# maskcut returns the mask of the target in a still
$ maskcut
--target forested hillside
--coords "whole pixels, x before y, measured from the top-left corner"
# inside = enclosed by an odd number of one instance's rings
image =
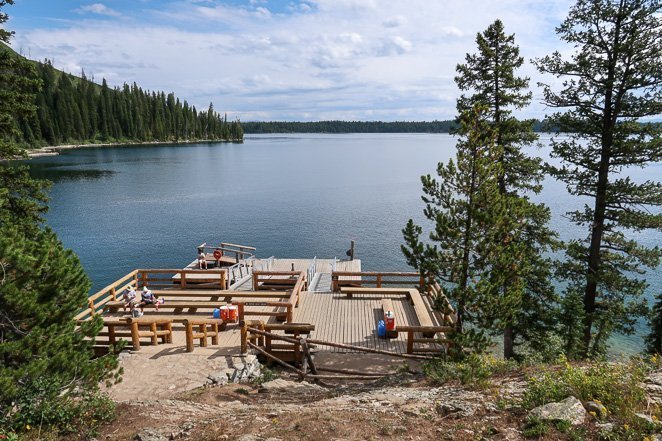
[[[144,90],[135,83],[121,87],[110,88],[104,79],[100,85],[87,78],[84,73],[79,77],[64,73],[54,68],[49,61],[33,63],[37,76],[41,81],[41,86],[35,96],[36,113],[28,118],[19,118],[17,141],[33,147],[52,145],[116,142],[177,141],[212,140],[242,141],[243,131],[239,121],[227,122],[227,116],[217,113],[211,103],[206,110],[199,110],[171,94]],[[4,56],[20,56],[4,48],[0,48]]]

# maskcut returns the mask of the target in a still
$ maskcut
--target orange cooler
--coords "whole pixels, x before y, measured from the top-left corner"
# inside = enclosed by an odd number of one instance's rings
[[[229,310],[228,306],[224,305],[219,308],[220,310],[220,318],[224,321],[228,321],[229,319]]]
[[[238,319],[238,307],[234,305],[230,305],[232,306],[228,306],[229,316],[229,321],[234,322],[236,322]]]

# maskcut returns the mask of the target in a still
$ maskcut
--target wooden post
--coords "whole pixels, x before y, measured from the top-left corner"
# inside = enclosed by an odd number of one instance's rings
[[[151,337],[152,345],[158,345],[158,341],[157,326],[156,322],[152,322],[151,324],[150,322],[150,330],[152,334]]]
[[[425,281],[425,276],[422,274],[421,273],[419,280],[419,289],[422,293],[424,291]]]
[[[212,345],[218,345],[219,341],[218,333],[219,333],[218,323],[214,323],[210,326],[212,326]]]
[[[248,351],[247,339],[248,327],[245,321],[244,322],[242,318],[241,322],[241,353],[245,355]]]
[[[165,342],[168,343],[172,344],[172,322],[167,322],[164,327],[169,332],[166,336]]]
[[[115,326],[111,324],[109,324],[107,325],[108,331],[109,342],[112,346],[113,345],[116,343],[115,330]]]
[[[287,309],[287,322],[293,322],[293,309],[291,304],[286,307]]]
[[[379,274],[375,277],[377,277],[376,283],[377,287],[376,285],[377,288],[381,288],[382,282],[382,274]]]
[[[116,291],[115,287],[112,287],[110,292],[111,294],[111,298],[112,296],[113,301],[115,301],[117,300]]]
[[[186,340],[187,352],[193,352],[194,348],[193,333],[193,326],[188,320],[185,322],[186,332]]]
[[[207,347],[207,338],[206,325],[201,323],[198,327],[199,332],[202,336],[201,340],[200,341],[200,346],[203,347]]]
[[[186,289],[186,271],[182,271],[181,274],[180,285],[181,283],[181,288]]]
[[[221,290],[229,289],[228,288],[227,280],[226,273],[227,275],[226,271],[222,271],[220,276],[221,282],[220,280]]]
[[[240,323],[244,322],[245,319],[244,314],[244,304],[242,303],[240,303],[237,305],[238,309],[238,318]]]
[[[302,352],[300,347],[300,343],[295,343],[294,346],[294,358],[296,362],[302,362]],[[299,335],[297,334],[299,333],[295,333],[294,338],[298,340]]]
[[[332,272],[332,292],[337,292],[339,291],[338,286],[338,275],[337,275]]]
[[[136,322],[131,322],[131,330],[132,342],[133,350],[136,351],[140,350],[140,340],[138,323]]]
[[[90,309],[90,315],[92,318],[95,314],[95,306],[93,300],[92,300],[88,298],[88,305]]]
[[[302,349],[307,360],[312,373],[315,375],[319,374],[318,373],[317,369],[313,361],[313,359],[309,349],[309,347],[305,338],[300,339]]]
[[[257,291],[258,289],[258,278],[257,274],[253,273],[252,275],[253,287],[253,291]]]
[[[413,354],[414,334],[414,332],[412,331],[408,331],[407,334],[407,354]]]
[[[147,275],[145,270],[141,271],[141,283],[143,287],[146,286],[147,286]]]

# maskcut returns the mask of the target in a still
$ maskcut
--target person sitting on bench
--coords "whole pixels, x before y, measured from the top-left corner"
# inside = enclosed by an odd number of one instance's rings
[[[130,285],[123,295],[124,304],[123,309],[126,313],[127,307],[129,307],[132,309],[138,303],[137,300],[137,294],[134,287]]]
[[[206,260],[206,256],[203,248],[201,248],[197,251],[199,251],[198,258],[197,257],[199,269],[208,269],[207,261]]]
[[[158,298],[152,293],[153,292],[146,287],[148,286],[144,286],[141,295],[141,301],[139,305],[142,313],[144,310],[144,306],[151,304],[155,305],[156,310],[158,311],[160,302]]]

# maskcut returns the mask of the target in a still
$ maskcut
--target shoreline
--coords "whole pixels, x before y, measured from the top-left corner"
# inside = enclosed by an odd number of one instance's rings
[[[243,140],[223,140],[204,139],[200,140],[163,141],[147,141],[125,142],[94,143],[80,144],[68,144],[62,145],[41,147],[33,150],[27,150],[27,159],[50,156],[57,156],[61,150],[66,150],[82,148],[103,147],[124,147],[151,145],[161,145],[165,144],[169,145],[205,143],[243,143]],[[24,158],[15,158],[19,160]]]

